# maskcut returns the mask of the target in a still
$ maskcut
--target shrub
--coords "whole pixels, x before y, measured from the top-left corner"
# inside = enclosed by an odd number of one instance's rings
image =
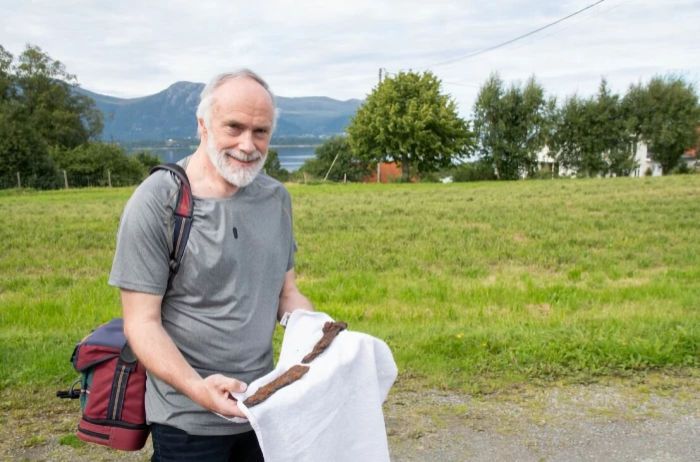
[[[458,182],[481,181],[495,180],[496,176],[492,165],[486,161],[480,160],[475,161],[462,164],[456,167],[453,176],[453,181]]]

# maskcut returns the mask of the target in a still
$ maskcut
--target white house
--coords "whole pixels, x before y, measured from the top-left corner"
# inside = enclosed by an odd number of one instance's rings
[[[662,172],[660,164],[652,160],[646,143],[641,141],[637,143],[634,157],[635,163],[638,167],[631,172],[629,176],[636,177],[645,176],[649,173],[653,176],[661,176]],[[538,167],[540,171],[550,171],[558,167],[557,171],[559,176],[576,176],[576,171],[572,169],[566,168],[556,163],[550,153],[549,149],[546,145],[537,155]]]

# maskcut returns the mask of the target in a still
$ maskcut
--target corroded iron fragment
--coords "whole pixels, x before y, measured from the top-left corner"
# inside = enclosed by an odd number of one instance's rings
[[[295,365],[274,380],[261,387],[252,395],[247,398],[243,403],[248,407],[252,407],[264,401],[271,395],[278,390],[298,380],[309,371],[309,366]]]
[[[347,324],[344,322],[325,322],[323,329],[323,336],[314,346],[312,352],[306,355],[302,360],[302,364],[307,364],[314,360],[319,355],[328,347],[336,336],[343,330],[347,329]]]

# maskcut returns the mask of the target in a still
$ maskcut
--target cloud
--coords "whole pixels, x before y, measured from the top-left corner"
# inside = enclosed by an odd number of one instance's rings
[[[441,78],[463,114],[468,115],[479,87],[494,70],[507,82],[518,82],[534,74],[550,94],[561,97],[576,91],[584,95],[594,93],[602,76],[608,77],[612,89],[623,92],[630,83],[672,71],[697,81],[699,73],[696,32],[700,17],[698,1],[608,0],[566,21],[504,47],[466,59],[458,59],[526,33],[591,4],[592,0],[541,1],[505,0],[490,2],[464,1],[395,1],[358,0],[237,2],[201,0],[95,2],[90,0],[13,2],[0,0],[2,36],[0,43],[16,55],[28,42],[39,46],[55,59],[60,59],[86,89],[117,96],[141,96],[154,93],[179,80],[205,82],[216,73],[238,67],[250,67],[265,77],[280,96],[324,95],[340,99],[363,98],[377,83],[379,67],[394,73],[403,70],[431,70]]]

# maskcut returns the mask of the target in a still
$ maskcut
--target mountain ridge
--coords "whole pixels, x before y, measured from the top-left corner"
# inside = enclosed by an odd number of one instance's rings
[[[104,127],[101,139],[105,141],[127,142],[195,138],[197,126],[195,112],[204,83],[178,81],[161,91],[151,95],[133,98],[122,98],[101,94],[80,88],[75,91],[93,99],[97,108],[104,114]],[[279,112],[275,136],[314,136],[321,137],[342,133],[363,101],[358,99],[351,99],[343,101],[324,96],[290,97],[276,96],[277,108]]]

